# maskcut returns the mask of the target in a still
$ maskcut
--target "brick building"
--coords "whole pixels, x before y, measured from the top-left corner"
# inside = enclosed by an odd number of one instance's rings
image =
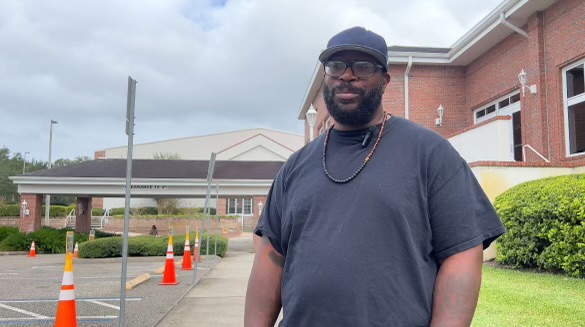
[[[561,174],[585,172],[585,90],[584,86],[585,40],[585,0],[506,0],[449,48],[435,48],[392,46],[388,48],[391,81],[387,86],[383,101],[385,109],[393,115],[403,117],[433,129],[447,138],[474,169],[476,175],[492,199],[507,188],[525,180]],[[322,133],[333,123],[326,110],[321,90],[323,78],[322,67],[318,66],[299,113],[299,119],[305,119],[306,112],[312,104],[318,113],[314,133]],[[495,173],[506,180],[495,186],[483,177],[493,177]],[[310,126],[306,123],[305,140],[309,139]],[[525,168],[523,176],[507,176],[517,174],[519,168]],[[439,106],[444,110],[439,118]],[[522,74],[526,83],[521,84]]]

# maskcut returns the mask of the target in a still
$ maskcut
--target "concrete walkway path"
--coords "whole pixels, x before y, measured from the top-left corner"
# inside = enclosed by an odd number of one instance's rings
[[[217,326],[228,327],[235,326],[242,327],[243,323],[246,289],[254,258],[252,251],[252,233],[244,233],[239,237],[229,238],[228,249],[225,257],[219,262],[206,274],[200,280],[156,326],[162,327],[201,326]]]

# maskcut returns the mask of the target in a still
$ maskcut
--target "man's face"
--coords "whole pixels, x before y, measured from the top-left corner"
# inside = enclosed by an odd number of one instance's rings
[[[373,76],[366,78],[357,78],[353,73],[351,67],[348,67],[344,73],[338,77],[333,77],[326,75],[324,81],[324,98],[328,111],[335,121],[341,124],[352,127],[357,127],[366,125],[373,120],[380,106],[384,90],[390,78],[388,74],[381,68],[377,68]],[[343,51],[332,56],[329,60],[337,60],[346,62],[367,61],[377,65],[378,61],[368,54],[356,51]]]

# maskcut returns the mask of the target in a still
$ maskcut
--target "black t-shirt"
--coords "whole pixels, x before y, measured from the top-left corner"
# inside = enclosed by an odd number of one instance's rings
[[[283,326],[428,326],[431,318],[433,292],[439,260],[483,243],[484,249],[505,230],[493,207],[465,162],[448,142],[438,134],[404,119],[392,117],[386,124],[380,143],[370,161],[356,178],[345,184],[337,184],[328,179],[323,170],[322,161],[324,134],[292,155],[279,172],[273,184],[255,232],[258,236],[266,235],[276,250],[285,256],[282,280]],[[345,132],[332,130],[327,148],[326,163],[330,174],[339,179],[347,178],[356,171],[375,143],[377,131],[368,146],[362,148],[362,140],[367,131]]]

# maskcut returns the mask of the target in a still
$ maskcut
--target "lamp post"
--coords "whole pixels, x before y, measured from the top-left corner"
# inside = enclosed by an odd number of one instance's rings
[[[310,128],[310,141],[313,141],[314,137],[314,127],[316,120],[317,116],[317,112],[312,104],[311,105],[306,114],[306,118]]]
[[[27,151],[25,152],[24,153],[23,168],[23,175],[25,174],[26,164],[26,158],[27,154],[29,154],[31,153]]]
[[[51,169],[52,165],[52,141],[53,125],[59,123],[56,121],[51,119],[50,124],[50,131],[49,150],[48,169]],[[46,195],[45,219],[45,226],[49,226],[50,224],[49,216],[50,210],[50,195]]]

